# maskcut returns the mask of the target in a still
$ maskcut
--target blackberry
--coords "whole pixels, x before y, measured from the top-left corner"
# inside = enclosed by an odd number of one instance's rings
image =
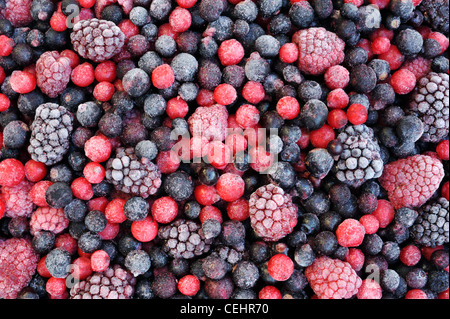
[[[106,164],[106,180],[113,185],[118,190],[133,195],[139,196],[146,198],[150,195],[154,195],[161,185],[161,173],[156,165],[144,157],[138,159],[134,148],[130,147],[127,148],[121,147],[116,150],[116,154],[115,158],[110,158]]]
[[[427,203],[419,209],[419,215],[411,229],[411,235],[418,244],[428,247],[435,247],[449,242],[449,201],[442,197],[437,200]]]
[[[431,72],[419,80],[416,87],[411,96],[411,99],[409,105],[409,111],[417,114],[418,118],[422,120],[424,128],[424,132],[421,138],[423,141],[436,143],[443,139],[449,132],[449,76],[444,73],[439,73]]]
[[[46,103],[39,106],[36,110],[35,118],[30,127],[31,131],[30,145],[28,147],[28,151],[32,159],[43,163],[49,166],[61,161],[63,157],[67,152],[69,148],[69,137],[73,128],[73,115],[65,109],[65,108],[54,103]]]
[[[94,273],[88,277],[86,279],[76,283],[70,290],[70,299],[129,299],[133,296],[136,279],[133,274],[116,264],[103,272]]]
[[[336,165],[336,176],[338,180],[354,187],[359,187],[367,180],[380,177],[383,171],[383,162],[380,155],[380,147],[375,137],[372,129],[363,124],[361,125],[349,126],[336,137],[343,143],[344,148]]]
[[[208,252],[212,243],[213,239],[206,239],[206,238],[200,225],[191,220],[179,219],[166,226],[161,227],[158,232],[158,236],[163,242],[163,250],[168,253],[169,256],[173,258],[181,258],[190,259]]]
[[[423,13],[425,21],[426,21],[435,29],[443,33],[444,34],[448,34],[449,30],[449,14],[448,16],[449,8],[449,0],[423,0],[418,7],[421,12]]]
[[[70,38],[74,49],[78,54],[84,58],[89,59],[95,62],[101,62],[109,59],[121,51],[125,41],[125,36],[120,29],[114,22],[110,21],[94,18],[89,20],[81,20],[74,25]]]

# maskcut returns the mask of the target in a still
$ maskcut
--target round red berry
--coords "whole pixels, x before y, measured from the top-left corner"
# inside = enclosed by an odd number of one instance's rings
[[[0,112],[6,111],[10,106],[10,102],[9,98],[5,95],[1,93],[0,94]]]
[[[214,206],[206,206],[201,209],[199,217],[200,222],[203,223],[208,219],[214,219],[221,223],[223,222],[223,219],[221,211],[216,207]]]
[[[0,199],[0,219],[4,216],[6,209],[5,202],[4,204],[3,200]]]
[[[290,278],[294,271],[294,263],[291,258],[284,254],[279,253],[270,258],[267,265],[267,269],[270,276],[274,279],[278,281],[285,281]]]
[[[65,292],[66,288],[66,279],[64,278],[58,278],[52,277],[47,280],[46,286],[46,290],[49,294],[53,296],[57,296],[61,295]]]
[[[222,42],[219,47],[218,52],[218,56],[221,63],[224,66],[234,65],[239,63],[241,61],[245,54],[244,48],[240,42],[234,39],[230,39]]]
[[[227,145],[232,151],[233,156],[237,153],[244,151],[247,147],[248,143],[246,139],[242,134],[236,133],[232,133],[227,136],[225,141],[225,145]]]
[[[249,128],[254,126],[259,123],[260,117],[260,113],[258,109],[253,105],[249,104],[243,104],[237,109],[235,119],[239,126],[243,128]]]
[[[104,229],[100,232],[98,234],[102,239],[103,240],[113,240],[118,234],[120,230],[120,224],[114,223],[112,223],[107,220],[107,223]]]
[[[80,0],[78,1],[83,8],[89,8],[93,7],[96,1],[97,0]]]
[[[380,36],[373,40],[372,45],[372,49],[373,53],[378,55],[381,54],[388,52],[390,48],[391,44],[391,42],[389,38],[382,36]]]
[[[83,200],[87,200],[91,199],[94,195],[93,188],[92,190],[92,185],[83,177],[79,177],[72,181],[71,188],[73,194],[75,197]]]
[[[227,204],[227,214],[229,218],[233,220],[242,221],[246,220],[249,216],[249,205],[248,200],[244,199],[245,198],[241,198]]]
[[[448,200],[449,200],[450,196],[450,192],[449,181],[447,181],[447,183],[446,181],[442,187],[441,191],[441,195]]]
[[[34,75],[28,72],[22,71],[17,71],[17,70],[12,72],[10,79],[10,84],[12,89],[16,92],[20,94],[24,94],[28,93],[32,91],[36,88],[36,79]]]
[[[88,201],[88,207],[89,211],[96,210],[100,211],[104,213],[109,202],[107,198],[105,197],[96,197],[98,198],[94,198]]]
[[[362,242],[364,238],[365,234],[365,230],[362,224],[358,220],[349,218],[343,221],[336,229],[336,236],[339,244],[344,247],[355,247],[359,246]]]
[[[15,44],[14,40],[10,38],[5,35],[0,35],[0,56],[4,56],[2,57],[8,56],[10,55],[15,45]]]
[[[67,28],[67,17],[61,12],[55,11],[52,16],[50,20],[50,26],[54,31],[61,32],[65,31]]]
[[[401,262],[407,266],[413,266],[417,264],[420,260],[422,255],[420,250],[417,246],[413,245],[409,245],[404,247],[400,250],[400,254],[399,258]]]
[[[300,106],[297,100],[293,97],[289,96],[285,96],[280,99],[277,103],[276,108],[277,113],[284,119],[291,120],[295,118],[299,114],[300,110]]]
[[[131,231],[134,238],[141,242],[149,242],[153,240],[157,236],[158,232],[158,224],[154,219],[149,216],[146,217],[146,218],[140,221],[133,221],[131,225]]]
[[[274,286],[265,286],[259,291],[258,296],[259,299],[282,299],[282,296],[280,291]]]
[[[334,109],[330,111],[329,112],[327,118],[327,122],[332,128],[337,129],[343,128],[348,122],[347,115],[345,111],[341,109]]]
[[[90,259],[82,256],[77,258],[73,261],[70,273],[73,278],[79,280],[83,280],[85,279],[92,274],[92,271]]]
[[[316,130],[310,132],[310,141],[313,146],[317,148],[326,148],[328,144],[331,140],[335,139],[335,132],[333,128],[330,125],[324,124],[320,129]]]
[[[255,146],[251,148],[249,152],[250,160],[250,164],[251,168],[258,172],[263,172],[270,168],[272,165],[274,161],[274,155],[271,153],[267,152],[265,148],[261,145],[257,146]]]
[[[412,289],[407,292],[404,298],[405,299],[428,299],[428,297],[426,293],[423,290],[419,289]]]
[[[168,196],[164,196],[157,199],[153,202],[151,209],[151,213],[154,219],[159,223],[165,224],[169,223],[175,219],[178,213],[178,206],[175,200]]]
[[[439,143],[436,148],[436,152],[441,160],[449,161],[449,140],[444,140]]]
[[[232,162],[232,152],[229,147],[220,141],[211,141],[207,146],[207,159],[210,164],[218,169],[225,169],[226,165]]]
[[[95,78],[95,72],[93,67],[91,63],[86,62],[81,64],[77,66],[72,70],[71,79],[73,83],[77,86],[82,87],[86,87],[90,85],[94,82]]]
[[[363,280],[361,285],[356,295],[358,299],[381,299],[382,297],[382,288],[378,282],[372,279],[368,278],[368,279]]]
[[[32,160],[28,160],[25,164],[24,168],[25,170],[25,175],[28,180],[32,182],[37,182],[41,180],[46,176],[47,172],[47,168],[45,164],[43,163]]]
[[[377,218],[371,214],[366,214],[368,215],[363,215],[359,220],[359,222],[363,225],[366,234],[373,234],[377,232],[379,228],[379,222]]]
[[[102,82],[104,81],[109,82],[113,82],[116,78],[116,64],[112,61],[104,61],[97,65],[94,71],[94,74],[95,78],[98,82]]]
[[[376,217],[380,223],[379,227],[384,228],[391,223],[394,218],[395,212],[393,205],[388,201],[383,199],[379,199],[378,201],[376,210],[371,214]]]
[[[4,70],[2,66],[0,66],[0,86],[3,83],[6,77],[5,71]]]
[[[341,109],[346,108],[349,102],[349,97],[346,92],[343,89],[339,88],[331,91],[327,96],[327,106],[332,109],[340,108]]]
[[[100,183],[104,178],[105,176],[105,168],[100,164],[95,162],[91,162],[87,164],[86,165],[83,170],[83,174],[86,179],[89,183],[96,184]]]
[[[215,187],[213,186],[209,186],[201,184],[197,186],[196,186],[194,190],[194,196],[198,203],[205,206],[211,205],[217,202],[220,198]]]
[[[84,148],[85,154],[91,161],[100,163],[108,160],[111,154],[112,149],[112,145],[110,141],[106,137],[98,135],[99,136],[94,136],[89,139],[85,144]]]
[[[184,275],[178,282],[178,289],[183,295],[190,296],[195,296],[200,289],[200,281],[196,276],[192,275]]]
[[[391,71],[396,70],[402,65],[405,59],[405,56],[401,54],[401,53],[395,45],[391,45],[388,51],[384,53],[379,55],[378,58],[386,61],[389,63]]]
[[[29,194],[30,199],[31,199],[34,204],[40,207],[46,207],[49,205],[48,204],[45,199],[45,193],[49,186],[53,184],[53,182],[45,180],[43,180],[34,184],[31,188]]]
[[[390,83],[395,92],[396,93],[402,95],[410,93],[415,87],[416,83],[416,78],[414,74],[410,71],[402,68],[394,73],[390,79]]]
[[[247,81],[243,87],[242,90],[242,97],[248,102],[252,104],[257,104],[263,100],[265,96],[265,91],[263,86],[261,83],[254,81]]]
[[[430,32],[428,36],[429,39],[433,39],[437,41],[440,45],[441,46],[441,50],[440,54],[444,53],[448,48],[449,46],[449,39],[443,34],[439,32]]]
[[[72,237],[69,233],[65,233],[58,235],[58,236],[55,241],[55,247],[58,248],[62,248],[66,250],[70,255],[74,255],[76,252],[78,247],[77,240]]]
[[[345,258],[345,261],[349,263],[354,270],[357,271],[361,270],[364,265],[365,260],[365,256],[363,252],[360,249],[356,248],[349,248],[347,254]]]
[[[282,62],[287,63],[293,63],[298,60],[299,53],[298,46],[294,43],[284,43],[286,44],[282,45],[279,51],[279,57]]]
[[[192,7],[196,4],[197,0],[176,0],[177,3],[180,7],[188,9]]]
[[[177,96],[178,97],[171,98],[168,102],[167,100],[166,111],[167,115],[172,119],[179,118],[184,118],[187,114],[189,110],[189,107],[187,103],[181,97]]]
[[[25,170],[24,166],[21,161],[13,158],[3,160],[0,164],[0,186],[12,187],[18,185],[25,177]]]
[[[237,97],[237,93],[235,88],[229,84],[225,83],[222,83],[217,86],[214,90],[213,96],[215,101],[219,104],[226,106],[231,104],[235,101]]]
[[[225,173],[220,176],[216,184],[217,192],[222,199],[228,202],[234,201],[240,198],[244,194],[245,188],[245,183],[241,176],[235,174],[229,173]]]
[[[196,101],[199,106],[211,106],[215,103],[214,96],[213,92],[209,90],[204,89],[200,89],[196,98]]]
[[[103,102],[109,101],[112,97],[115,91],[115,89],[114,84],[104,81],[99,83],[94,87],[93,95],[98,101]]]
[[[91,261],[91,268],[93,271],[100,272],[105,271],[109,266],[110,262],[110,258],[106,251],[102,250],[98,250],[94,252],[93,252],[90,259]]]
[[[108,203],[105,209],[105,216],[108,221],[112,223],[121,223],[125,221],[127,219],[124,213],[123,208],[127,200],[119,198],[115,198]]]
[[[159,89],[165,89],[170,87],[173,83],[175,79],[174,73],[170,65],[166,64],[162,64],[154,69],[152,73],[152,82],[155,87]]]
[[[348,121],[354,125],[358,125],[362,124],[366,122],[368,116],[368,112],[367,108],[363,105],[356,103],[353,104],[348,107],[347,111],[347,115]]]
[[[186,9],[182,7],[177,7],[170,13],[169,18],[169,23],[172,28],[175,32],[183,32],[188,30],[191,25],[192,21],[192,18],[190,12]]]
[[[348,84],[350,79],[350,74],[348,70],[344,67],[340,65],[336,65],[327,69],[324,75],[325,85],[326,83],[327,87],[333,90],[336,89],[341,89],[345,88]]]

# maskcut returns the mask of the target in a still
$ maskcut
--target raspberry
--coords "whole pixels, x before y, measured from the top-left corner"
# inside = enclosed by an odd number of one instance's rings
[[[20,291],[27,286],[36,270],[37,264],[39,260],[39,256],[33,249],[30,241],[23,238],[12,238],[5,241],[0,241],[0,298],[9,299],[15,299]]]
[[[348,70],[344,67],[340,65],[336,65],[329,68],[325,71],[324,77],[325,83],[327,87],[333,90],[336,89],[341,89],[345,88],[348,84],[350,79],[350,74]]]
[[[71,73],[70,61],[67,57],[63,57],[56,51],[47,51],[40,56],[36,63],[36,75],[37,85],[41,90],[45,94],[52,98],[58,96],[66,87],[70,79]]]
[[[18,185],[10,187],[5,186],[1,187],[0,200],[2,200],[5,205],[6,212],[6,216],[13,218],[22,217],[30,217],[33,211],[34,206],[33,203],[28,195],[33,185],[34,184],[24,179]]]
[[[298,45],[299,53],[298,65],[299,69],[305,73],[313,75],[318,75],[322,74],[330,67],[342,63],[345,55],[344,52],[345,42],[335,34],[321,27],[317,28],[310,28],[297,31],[293,36],[292,41]]]
[[[125,34],[111,21],[95,19],[83,20],[76,23],[70,36],[74,49],[78,54],[84,58],[89,59],[95,62],[102,62],[111,58],[120,52],[125,42]]]
[[[30,9],[31,9],[32,0],[6,0],[3,5],[0,9],[0,17],[2,14],[5,19],[9,20],[14,27],[19,27],[27,25],[33,20]]]
[[[226,107],[218,104],[208,107],[197,107],[193,114],[188,119],[189,128],[193,136],[203,136],[210,140],[216,140],[221,141],[225,140],[226,136],[228,113]]]
[[[316,259],[311,266],[308,266],[305,271],[305,275],[309,282],[313,290],[320,299],[348,299],[355,295],[362,284],[362,280],[351,267],[349,263],[339,260],[323,256]]]
[[[426,59],[420,56],[417,57],[413,59],[409,60],[408,60],[402,65],[401,69],[406,69],[413,73],[415,75],[416,79],[419,79],[425,76],[430,72],[431,72],[431,66],[432,60],[430,59]]]
[[[59,209],[48,207],[39,207],[32,215],[30,221],[30,232],[33,236],[37,232],[43,230],[50,231],[57,235],[67,228],[69,224],[69,220],[65,216],[63,207]]]
[[[251,225],[255,232],[266,241],[276,241],[291,233],[297,222],[297,208],[292,202],[291,196],[285,193],[283,189],[273,184],[269,184],[259,188],[250,196],[249,203],[249,210]]]
[[[444,171],[442,163],[437,159],[424,155],[416,155],[404,159],[400,159],[385,166],[383,173],[379,180],[382,187],[387,190],[389,199],[395,209],[406,207],[412,208],[421,206],[430,198],[438,188],[444,176]]]

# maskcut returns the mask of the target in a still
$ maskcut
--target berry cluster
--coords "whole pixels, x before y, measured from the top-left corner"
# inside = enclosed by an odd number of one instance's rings
[[[448,299],[449,239],[449,119],[448,0],[39,0],[0,0],[0,299],[151,299],[155,298],[268,299]]]

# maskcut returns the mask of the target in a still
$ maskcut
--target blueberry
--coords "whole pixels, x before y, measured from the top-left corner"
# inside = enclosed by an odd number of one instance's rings
[[[137,280],[135,287],[135,291],[134,295],[136,299],[153,299],[155,295],[154,294],[152,288],[151,281],[145,278],[141,278]]]
[[[151,74],[154,69],[159,66],[163,64],[163,60],[162,59],[158,54],[157,52],[153,51],[148,51],[139,58],[138,63],[139,68],[143,69],[143,70],[149,74]],[[120,78],[119,75],[118,73],[118,78]]]
[[[98,123],[99,131],[106,136],[112,138],[120,136],[122,132],[123,128],[123,124],[121,116],[118,114],[107,112],[99,119]]]
[[[304,232],[306,235],[310,235],[314,234],[318,232],[320,228],[320,222],[318,216],[313,213],[307,213],[302,216],[301,217],[300,230]]]
[[[177,282],[176,278],[172,272],[168,271],[164,271],[155,276],[152,285],[152,290],[156,296],[163,299],[167,299],[173,296],[177,291]]]
[[[137,97],[141,96],[147,92],[151,86],[151,82],[148,74],[143,70],[139,68],[135,68],[128,71],[124,76],[122,80],[123,86],[125,91],[132,97]]]
[[[250,259],[256,263],[256,264],[260,264],[268,260],[270,256],[270,253],[268,245],[265,242],[259,241],[250,244],[249,253]]]
[[[45,261],[45,265],[52,277],[59,278],[65,278],[68,273],[69,273],[71,261],[71,257],[68,251],[62,248],[55,248],[49,252],[46,256]]]
[[[362,93],[368,93],[372,91],[375,87],[377,83],[377,75],[373,69],[364,64],[360,64],[352,68],[350,75],[350,83],[357,92]]]
[[[323,213],[329,211],[330,207],[330,202],[328,196],[328,195],[321,191],[317,191],[312,194],[312,195],[302,202],[304,209],[309,213],[310,213],[314,214],[318,216]]]
[[[96,233],[86,231],[79,237],[78,242],[78,246],[82,252],[87,253],[92,253],[97,250],[101,248],[102,242],[102,238]]]
[[[187,218],[191,219],[195,219],[198,218],[199,215],[202,207],[201,206],[197,201],[188,201],[184,206],[184,214]]]
[[[232,276],[233,280],[237,287],[244,289],[248,289],[253,287],[256,283],[259,278],[259,271],[257,266],[253,262],[249,261],[240,261],[235,267],[232,272]]]
[[[150,269],[151,265],[151,260],[148,254],[143,250],[133,250],[128,253],[125,258],[125,267],[135,276],[141,275],[148,271]]]
[[[210,165],[206,165],[202,167],[198,173],[198,177],[200,182],[203,184],[208,186],[215,185],[219,177],[219,174],[217,170],[217,169]]]
[[[79,105],[76,113],[76,117],[79,123],[83,126],[88,127],[92,127],[96,126],[102,114],[102,109],[94,102],[87,102]]]
[[[155,43],[155,51],[160,55],[163,57],[172,57],[175,53],[177,48],[177,44],[173,38],[167,35],[162,35],[157,38],[157,39]]]
[[[98,233],[104,230],[107,224],[107,220],[103,212],[96,210],[92,210],[94,211],[90,211],[85,217],[84,221],[87,229],[92,232],[97,233]]]
[[[262,57],[267,58],[272,58],[278,55],[278,53],[280,49],[280,43],[277,39],[270,35],[263,35],[259,37],[258,37],[255,42],[255,48]]]
[[[395,42],[399,51],[403,54],[407,56],[413,56],[417,54],[422,50],[423,44],[423,39],[420,33],[411,28],[407,28],[399,32],[395,38]]]
[[[27,124],[21,121],[17,120],[16,121],[12,121],[7,124],[4,128],[3,133],[3,145],[7,148],[17,149],[21,148],[25,145],[30,134],[29,135],[30,130]]]
[[[188,53],[180,53],[174,57],[170,65],[174,73],[176,81],[186,82],[190,82],[194,80],[194,77],[198,69],[198,63],[194,56]]]
[[[34,250],[40,254],[45,254],[49,252],[53,247],[55,242],[55,236],[52,232],[43,230],[35,233],[32,240],[32,246]]]
[[[322,89],[319,83],[315,81],[311,80],[306,80],[301,83],[298,88],[298,96],[302,101],[307,102],[314,99],[318,100],[321,98],[322,94]]]
[[[122,235],[118,241],[117,246],[118,251],[124,256],[125,256],[130,252],[138,249],[141,247],[141,243],[138,241],[130,234],[130,235]]]
[[[394,292],[398,287],[400,283],[400,277],[398,273],[395,270],[391,269],[387,269],[383,271],[382,271],[380,275],[380,284],[383,289],[390,292]]]
[[[67,218],[71,221],[75,222],[79,222],[83,221],[88,209],[87,206],[84,201],[81,200],[77,198],[74,198],[69,204],[64,207],[64,211],[66,218]]]
[[[315,259],[315,255],[316,255],[313,249],[310,244],[305,244],[301,246],[296,248],[295,251],[294,256],[294,260],[298,266],[303,267],[307,267],[311,265],[314,261]]]
[[[297,178],[296,182],[295,183],[295,189],[297,193],[297,195],[301,200],[305,200],[307,199],[313,194],[314,190],[312,183],[307,179],[305,178]]]
[[[145,25],[149,22],[150,18],[149,13],[144,7],[140,6],[136,6],[131,10],[129,14],[129,18],[134,25],[141,27]]]
[[[390,66],[388,62],[384,60],[378,59],[372,59],[368,64],[368,66],[372,68],[375,72],[378,81],[382,81],[386,79],[390,74]]]
[[[149,9],[149,13],[151,17],[161,21],[167,19],[172,9],[172,7],[171,0],[155,0],[151,2]]]
[[[109,5],[104,8],[101,12],[101,18],[104,20],[112,21],[113,22],[117,25],[123,20],[124,14],[123,10],[122,9],[119,5],[113,4],[114,5]]]
[[[220,16],[224,9],[224,2],[221,0],[201,0],[199,4],[198,11],[199,9],[199,15],[205,20],[209,22],[211,22],[217,20]]]
[[[133,197],[129,199],[128,199],[125,204],[123,208],[124,214],[127,218],[128,219],[132,221],[139,221],[145,219],[145,218],[148,214],[149,209],[149,205],[147,201],[141,197]]]
[[[245,74],[250,81],[261,82],[266,78],[270,71],[270,66],[266,60],[261,58],[252,58],[254,59],[249,59],[245,64]]]
[[[189,198],[192,194],[194,189],[192,178],[186,173],[182,171],[177,171],[167,176],[163,183],[163,187],[166,193],[170,196],[177,201],[182,201]]]
[[[258,10],[257,6],[253,1],[249,0],[244,0],[246,1],[242,1],[235,5],[235,6],[232,13],[235,18],[243,20],[247,22],[252,22],[256,19],[258,14]]]
[[[45,199],[49,206],[56,208],[63,208],[71,202],[73,198],[73,194],[70,186],[63,182],[56,182],[48,187],[45,193]]]
[[[326,255],[330,255],[334,253],[338,247],[338,244],[336,236],[333,232],[329,231],[321,231],[314,237],[312,246],[314,251],[321,254]]]
[[[308,152],[304,161],[306,168],[311,175],[317,178],[323,179],[329,172],[334,164],[334,160],[327,150],[322,148],[316,148]]]
[[[22,114],[29,116],[34,116],[37,107],[45,102],[44,97],[44,96],[40,91],[39,89],[35,89],[29,93],[24,94],[20,94],[17,101],[17,107]],[[68,108],[63,102],[62,105]],[[61,96],[63,95],[65,91],[64,90]]]
[[[236,220],[229,220],[224,222],[223,221],[222,228],[221,239],[223,240],[224,244],[232,246],[236,246],[244,242],[246,233],[244,225],[240,222]]]
[[[422,135],[424,131],[424,127],[423,122],[416,116],[412,115],[408,115],[401,118],[396,124],[396,133],[399,138],[403,141],[407,141],[414,142],[418,141]]]
[[[395,15],[400,17],[405,20],[409,19],[414,9],[414,5],[412,1],[413,0],[391,0],[389,3],[389,10]]]
[[[258,2],[259,11],[262,17],[264,18],[268,18],[273,16],[281,9],[283,2],[282,0],[262,0]]]
[[[449,59],[446,57],[442,55],[435,58],[432,62],[431,67],[434,72],[441,73],[448,73],[449,69]]]
[[[155,159],[158,153],[158,151],[156,145],[152,141],[148,140],[143,140],[138,143],[137,144],[135,148],[136,156],[139,158],[145,158],[151,161],[151,160]]]

